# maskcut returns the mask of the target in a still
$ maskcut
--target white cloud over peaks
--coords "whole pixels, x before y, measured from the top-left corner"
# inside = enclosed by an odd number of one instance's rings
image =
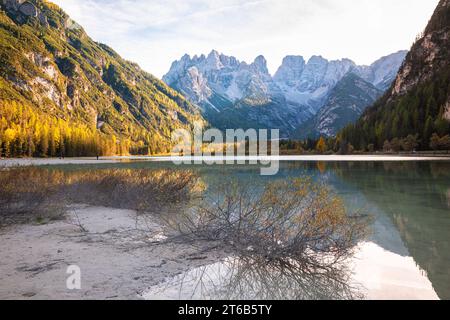
[[[439,0],[232,0],[52,0],[59,5],[75,20],[80,23],[94,40],[108,44],[127,59],[138,62],[143,68],[159,77],[168,71],[172,61],[178,59],[185,53],[193,55],[210,52],[213,48],[242,60],[251,61],[261,53],[268,59],[270,72],[275,72],[284,56],[290,54],[302,55],[306,58],[316,53],[330,59],[349,58],[360,64],[368,64],[382,56],[403,49],[409,49],[416,35],[423,30]]]

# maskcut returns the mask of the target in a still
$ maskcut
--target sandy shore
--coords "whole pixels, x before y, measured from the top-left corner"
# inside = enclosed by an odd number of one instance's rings
[[[220,253],[210,252],[207,257],[203,252],[208,248],[199,244],[193,245],[171,241],[166,238],[169,234],[150,216],[137,216],[135,211],[78,205],[70,208],[68,220],[42,225],[19,225],[0,230],[0,299],[139,299],[143,291],[149,287],[159,283],[164,279],[199,266],[217,261]],[[81,290],[69,290],[65,284],[69,275],[65,273],[70,265],[78,265],[81,270]],[[81,230],[80,225],[87,230]]]
[[[178,161],[187,160],[193,161],[197,160],[206,161],[223,161],[232,160],[239,161],[237,160],[254,161],[278,161],[282,162],[287,161],[301,161],[306,162],[310,161],[333,162],[347,162],[351,161],[358,162],[364,162],[373,161],[377,162],[386,161],[450,161],[450,157],[442,156],[424,156],[402,155],[395,156],[385,155],[306,155],[304,156],[262,156],[230,157],[157,157],[149,158],[155,161]]]
[[[44,224],[14,225],[0,230],[0,299],[143,299],[178,299],[201,298],[197,290],[200,277],[202,284],[201,290],[214,292],[223,285],[228,285],[227,278],[231,273],[225,270],[220,262],[231,254],[212,248],[215,244],[199,243],[192,244],[175,240],[177,235],[161,226],[155,216],[137,215],[135,211],[82,205],[73,205],[68,208],[67,219]],[[368,299],[438,299],[430,282],[411,257],[390,252],[371,242],[360,244],[353,262],[355,282]],[[68,290],[66,283],[68,266],[77,265],[81,271],[81,290]]]
[[[193,161],[197,160],[208,161],[225,161],[228,159],[236,160],[257,161],[306,161],[338,162],[353,161],[357,162],[372,161],[450,161],[450,157],[442,156],[405,156],[401,155],[397,156],[379,155],[313,155],[309,156],[278,156],[244,157],[178,157],[162,156],[158,157],[146,156],[101,157],[98,161],[96,158],[67,158],[63,159],[55,158],[30,158],[0,159],[0,168],[18,167],[25,166],[60,165],[71,164],[91,164],[114,163],[133,161],[154,161],[158,162],[187,161]]]
[[[62,159],[56,158],[16,158],[12,159],[0,159],[0,168],[18,167],[29,166],[57,165],[74,164],[88,164],[111,163],[115,163],[123,161],[118,158],[102,158],[98,160],[95,158],[66,158]]]

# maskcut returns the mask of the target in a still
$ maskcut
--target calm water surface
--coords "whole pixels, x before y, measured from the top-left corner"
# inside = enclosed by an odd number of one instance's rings
[[[361,285],[361,291],[365,298],[390,298],[450,299],[450,162],[282,162],[280,172],[274,177],[262,177],[258,166],[190,166],[178,167],[170,163],[136,162],[116,164],[42,167],[42,170],[79,170],[87,173],[105,168],[150,169],[170,168],[174,170],[194,170],[198,172],[207,187],[212,187],[234,179],[260,187],[272,181],[307,175],[327,184],[345,200],[346,205],[350,210],[362,208],[374,216],[371,237],[361,244],[352,264],[355,284]],[[215,298],[269,298],[278,299],[301,298],[334,298],[333,292],[325,294],[324,290],[335,290],[328,287],[326,281],[309,279],[295,286],[287,279],[280,278],[274,270],[251,270],[231,256],[226,260],[181,274],[147,290],[143,295],[147,299],[164,298],[206,299]],[[306,293],[311,288],[320,287],[317,295]],[[298,294],[302,289],[305,294]]]

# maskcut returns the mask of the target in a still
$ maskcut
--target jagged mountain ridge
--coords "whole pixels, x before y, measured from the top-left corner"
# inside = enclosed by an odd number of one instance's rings
[[[220,96],[233,104],[238,101],[246,101],[255,105],[267,103],[272,97],[276,96],[277,89],[273,84],[272,78],[267,68],[267,62],[263,56],[257,57],[253,63],[249,64],[237,60],[236,58],[223,55],[214,50],[207,56],[204,55],[191,57],[185,54],[180,60],[173,63],[170,71],[163,77],[163,81],[172,86],[176,87],[194,102],[205,108],[209,107],[219,111],[226,106],[219,103],[213,103],[216,95]]]
[[[368,82],[372,84],[380,90],[385,91],[389,89],[397,75],[398,70],[402,64],[408,51],[399,51],[399,52],[383,57],[374,62],[372,65],[359,67],[356,73],[363,79]]]
[[[392,82],[406,52],[402,51],[380,59],[370,66],[359,66],[349,59],[329,61],[319,56],[312,56],[307,63],[302,56],[288,56],[284,58],[282,64],[273,76],[268,72],[266,59],[260,55],[250,64],[238,60],[234,57],[225,55],[213,50],[208,56],[203,55],[191,57],[186,54],[180,60],[173,62],[169,71],[163,78],[164,82],[187,97],[187,99],[201,108],[205,117],[210,121],[212,125],[222,129],[233,128],[238,124],[247,127],[245,119],[249,120],[253,127],[277,128],[281,130],[284,137],[288,137],[294,132],[305,122],[314,116],[326,101],[329,94],[342,78],[350,72],[375,85],[381,90],[386,89],[386,84]]]
[[[331,90],[324,105],[315,116],[300,127],[295,137],[300,139],[311,138],[316,139],[320,137],[333,137],[350,122],[357,121],[367,107],[373,104],[384,92],[370,83],[364,80],[355,74],[350,72]]]
[[[13,100],[29,106],[38,113],[77,123],[81,123],[106,136],[114,136],[119,140],[129,140],[132,145],[153,152],[166,152],[170,146],[170,133],[175,128],[190,128],[195,120],[203,121],[198,109],[177,92],[158,79],[143,71],[137,64],[124,60],[108,46],[94,42],[79,25],[57,6],[50,2],[35,0],[0,0],[0,84],[0,101]]]

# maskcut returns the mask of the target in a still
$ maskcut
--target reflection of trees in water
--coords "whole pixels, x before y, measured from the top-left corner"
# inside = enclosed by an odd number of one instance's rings
[[[368,217],[357,212],[348,212],[341,199],[322,184],[315,183],[308,177],[292,179],[267,183],[262,189],[241,181],[232,181],[209,191],[207,201],[201,201],[171,223],[182,235],[190,239],[218,243],[240,259],[230,259],[220,265],[225,269],[225,283],[221,283],[219,287],[237,295],[233,298],[241,298],[276,299],[340,299],[356,297],[349,283],[349,274],[345,267],[347,260],[353,256],[355,247],[367,235]],[[206,280],[210,279],[211,266],[198,270],[199,274],[190,278],[195,282],[197,276],[199,282],[194,287],[215,287],[214,282],[207,286],[203,283],[205,273]],[[222,278],[224,272],[218,272]]]
[[[331,270],[317,273],[305,268],[295,260],[281,259],[268,261],[264,259],[246,258],[229,258],[215,264],[198,268],[178,276],[152,288],[144,296],[149,299],[155,298],[182,299],[216,299],[235,300],[239,299],[254,300],[327,300],[334,299],[338,300],[357,299],[363,298],[358,285],[352,285],[349,271],[344,265],[336,266]],[[175,294],[170,297],[170,293]]]
[[[370,164],[370,169],[368,163],[361,163],[351,168],[345,164],[341,164],[335,171],[344,181],[353,185],[361,191],[369,200],[377,205],[391,220],[397,229],[407,249],[418,265],[426,272],[437,294],[444,299],[450,299],[450,207],[448,203],[448,196],[450,185],[450,163],[446,162],[384,162]]]
[[[54,218],[60,217],[68,204],[78,203],[144,211],[159,212],[163,207],[181,205],[189,201],[196,193],[202,189],[202,185],[197,175],[188,170],[180,171],[165,169],[152,170],[140,169],[116,169],[65,171],[29,167],[9,170],[0,172],[0,218],[3,222],[26,221],[31,217],[42,216]]]
[[[262,183],[256,187],[251,183],[235,182],[228,180],[223,184],[211,186],[206,199],[198,199],[199,191],[203,191],[204,186],[198,176],[189,170],[157,169],[111,169],[70,171],[35,168],[23,168],[0,172],[0,196],[1,218],[16,219],[19,214],[30,216],[52,212],[64,211],[66,204],[78,203],[136,210],[157,213],[169,206],[176,207],[190,205],[190,210],[179,210],[185,212],[172,221],[184,237],[218,244],[240,259],[229,260],[223,265],[228,271],[222,283],[216,289],[235,293],[231,297],[270,299],[342,299],[359,297],[349,283],[349,273],[345,266],[348,259],[352,257],[355,246],[365,236],[367,229],[367,218],[360,214],[347,211],[341,199],[334,194],[324,185],[318,184],[307,178]],[[203,277],[197,276],[199,287],[205,287]],[[198,201],[191,202],[194,197]]]
[[[343,201],[325,185],[315,183],[308,177],[267,183],[262,190],[242,181],[236,181],[221,185],[210,191],[206,200],[195,204],[171,223],[185,236],[201,240],[218,241],[231,248],[241,256],[248,253],[261,255],[267,258],[295,258],[302,256],[313,268],[315,261],[322,269],[326,265],[337,263],[351,255],[353,247],[366,236],[368,217],[358,212],[349,212],[344,205]]]

